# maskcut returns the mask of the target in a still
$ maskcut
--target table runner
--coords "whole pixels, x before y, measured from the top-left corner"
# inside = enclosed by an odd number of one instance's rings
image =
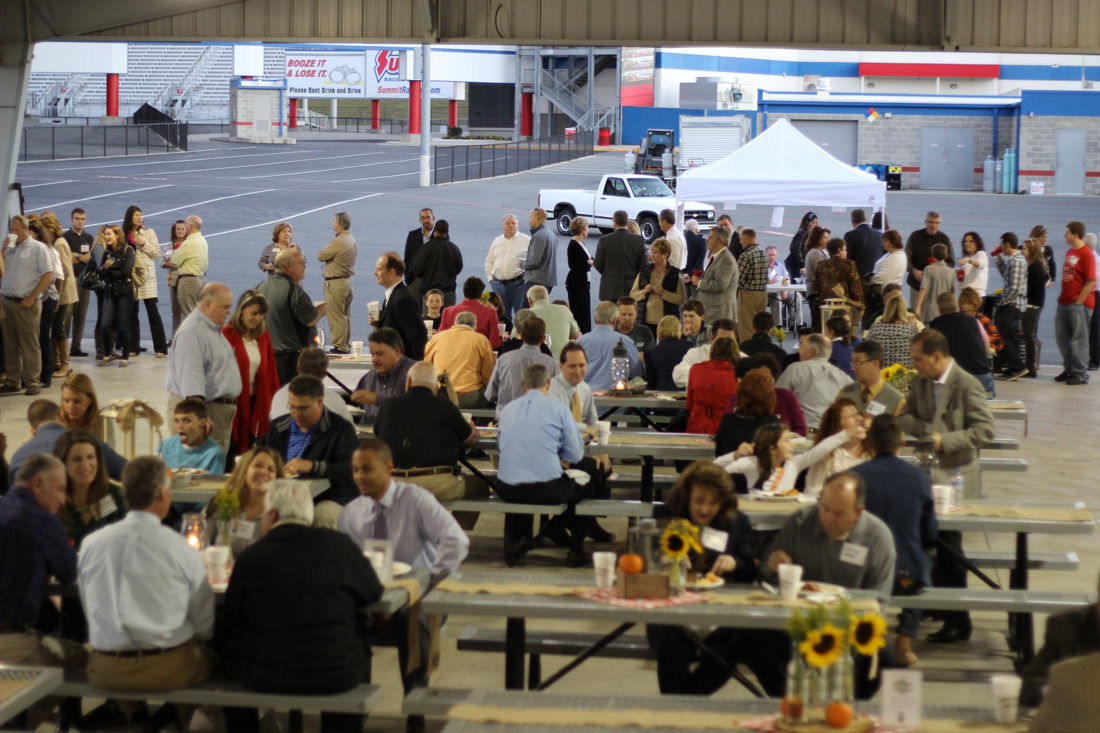
[[[518,582],[506,582],[484,581],[476,582],[447,579],[436,585],[437,589],[449,592],[473,594],[483,593],[497,595],[536,595],[569,596],[574,595],[577,590],[589,586],[581,586],[546,584],[537,584]]]
[[[995,410],[1002,409],[1000,410],[1009,409],[1026,409],[1026,405],[1022,402],[1018,401],[1012,401],[1008,402],[994,402],[988,403],[991,410]]]
[[[0,680],[0,702],[4,702],[10,699],[20,692],[28,687],[35,682],[36,678],[32,675],[24,679],[8,679]]]
[[[575,590],[577,596],[587,599],[627,608],[655,609],[683,605],[687,605],[707,602],[710,598],[702,594],[688,591],[678,595],[674,595],[663,598],[623,598],[617,595],[617,591],[612,588],[579,588]]]
[[[779,596],[766,593],[762,591],[753,591],[749,592],[716,592],[707,594],[707,603],[719,605],[782,607],[807,609],[819,604],[803,598],[798,598],[794,601],[784,601]],[[879,604],[875,599],[847,599],[854,612],[877,612],[881,610]]]
[[[613,445],[652,445],[665,446],[714,447],[714,441],[707,436],[672,436],[660,433],[650,434],[637,432],[625,433],[618,433],[612,431],[609,442]]]
[[[704,730],[709,729],[736,729],[741,727],[739,718],[729,714],[721,713],[682,711],[658,711],[642,709],[616,710],[592,710],[551,707],[504,707],[463,703],[452,707],[447,714],[448,719],[479,723],[496,723],[516,725],[533,725],[665,728]]]
[[[1087,508],[1065,508],[972,504],[952,509],[950,513],[956,516],[990,517],[1033,520],[1062,521],[1093,521],[1094,517]]]

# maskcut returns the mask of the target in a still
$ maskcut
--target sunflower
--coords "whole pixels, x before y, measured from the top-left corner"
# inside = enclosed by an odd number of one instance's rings
[[[829,622],[819,629],[809,631],[799,648],[808,663],[817,668],[825,668],[838,661],[843,651],[843,631]]]
[[[690,523],[682,519],[677,519],[668,525],[661,536],[661,548],[665,555],[675,560],[683,559],[692,550],[700,554],[702,550],[696,531]]]
[[[886,623],[878,613],[868,613],[861,616],[852,616],[849,632],[849,642],[856,651],[865,656],[872,656],[876,654],[877,650],[885,646]]]

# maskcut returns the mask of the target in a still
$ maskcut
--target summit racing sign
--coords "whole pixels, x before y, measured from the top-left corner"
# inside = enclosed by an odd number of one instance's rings
[[[285,55],[285,75],[287,82],[287,94],[291,97],[335,98],[368,98],[366,79],[366,55],[360,52],[353,53],[292,51],[288,50]]]
[[[366,97],[379,99],[392,98],[407,98],[409,94],[409,81],[400,80],[402,51],[398,49],[386,49],[367,52],[372,74],[372,81],[366,92]],[[455,82],[431,82],[431,97],[437,99],[456,99]],[[408,59],[411,64],[411,54],[405,54]],[[406,76],[411,75],[411,70],[407,70]]]

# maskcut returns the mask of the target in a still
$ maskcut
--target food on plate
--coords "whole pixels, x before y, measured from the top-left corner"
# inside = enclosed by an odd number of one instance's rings
[[[701,574],[693,572],[689,572],[687,575],[687,582],[690,584],[713,584],[721,582],[721,577],[712,572]]]

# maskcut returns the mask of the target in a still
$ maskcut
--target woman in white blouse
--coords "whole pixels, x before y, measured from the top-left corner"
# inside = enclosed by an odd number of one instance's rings
[[[744,443],[735,451],[716,457],[715,462],[732,474],[739,474],[744,476],[749,489],[758,489],[770,493],[786,493],[794,490],[797,477],[802,470],[813,465],[851,441],[863,441],[867,435],[862,420],[821,441],[803,453],[795,455],[794,442],[799,436],[780,423],[766,425],[757,429],[752,444]]]
[[[989,256],[984,250],[984,244],[978,232],[971,231],[964,234],[962,241],[963,257],[959,259],[958,266],[962,268],[964,273],[962,284],[962,288],[971,287],[982,297],[986,296],[989,267]]]
[[[242,389],[237,401],[237,410],[233,420],[230,450],[227,459],[246,452],[259,436],[264,436],[268,432],[270,408],[273,396],[280,386],[270,334],[266,328],[267,298],[256,290],[247,290],[242,294],[228,324],[221,330],[234,349],[240,370]]]

